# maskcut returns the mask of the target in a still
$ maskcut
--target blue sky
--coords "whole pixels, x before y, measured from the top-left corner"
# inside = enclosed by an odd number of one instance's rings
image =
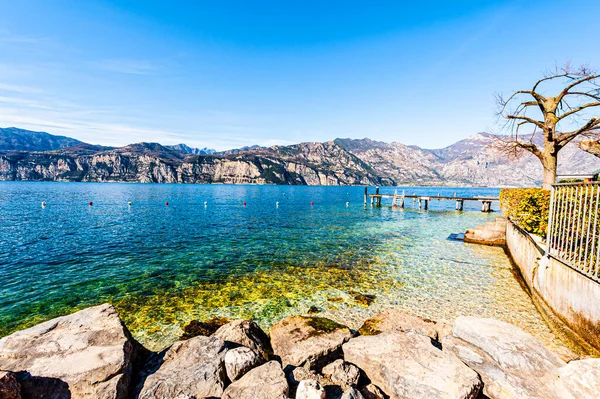
[[[379,2],[191,1],[169,2],[124,1],[0,0],[0,127],[14,126],[69,136],[93,143],[117,145],[146,141],[225,149],[255,144],[268,145],[331,140],[337,137],[369,138],[437,149],[480,131],[497,130],[493,93],[530,87],[546,68],[569,60],[574,64],[587,63],[600,69],[600,43],[597,29],[600,1],[479,1]]]

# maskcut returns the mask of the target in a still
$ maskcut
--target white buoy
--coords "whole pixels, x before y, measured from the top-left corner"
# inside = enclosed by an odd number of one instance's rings
[[[132,204],[132,202],[128,202],[128,206],[131,206]]]
[[[207,207],[207,203],[205,200],[204,205],[206,207]]]
[[[42,202],[41,205],[42,208],[46,207],[46,202]]]
[[[346,207],[349,207],[349,202],[346,202]]]
[[[280,206],[279,205],[279,202],[276,202],[276,207]]]

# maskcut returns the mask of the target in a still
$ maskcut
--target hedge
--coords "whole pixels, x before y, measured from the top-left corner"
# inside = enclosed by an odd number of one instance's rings
[[[502,189],[500,192],[500,206],[505,216],[509,217],[525,230],[531,233],[541,236],[545,238],[547,233],[547,227],[549,212],[551,191],[538,188],[512,188],[510,189]]]

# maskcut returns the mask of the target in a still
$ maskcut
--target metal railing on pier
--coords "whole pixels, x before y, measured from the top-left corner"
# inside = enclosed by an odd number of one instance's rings
[[[554,185],[552,191],[547,237],[548,255],[556,259],[596,281],[600,283],[600,182],[587,182],[585,183],[570,183]]]

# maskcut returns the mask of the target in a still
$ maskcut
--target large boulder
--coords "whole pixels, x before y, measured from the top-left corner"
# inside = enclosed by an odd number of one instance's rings
[[[220,327],[213,335],[223,340],[247,347],[259,353],[265,360],[269,360],[273,352],[269,338],[265,332],[255,322],[246,320],[235,320]]]
[[[572,361],[558,370],[561,380],[574,397],[579,398],[592,398],[596,396],[600,396],[600,359],[596,358],[591,358],[576,361]]]
[[[289,388],[283,371],[280,364],[275,361],[271,361],[263,365],[253,369],[244,375],[243,377],[229,385],[223,394],[221,399],[287,399]]]
[[[479,394],[482,384],[477,374],[454,356],[443,352],[432,344],[431,338],[415,330],[402,331],[398,330],[393,330],[374,336],[362,336],[352,339],[343,345],[343,349],[345,360],[354,364],[364,371],[370,380],[379,387],[392,399],[418,399],[435,398],[458,399],[474,399]]]
[[[293,316],[285,319],[271,327],[270,332],[274,353],[280,357],[284,368],[290,366],[302,366],[307,362],[311,367],[316,367],[341,356],[341,345],[352,337],[352,333],[347,327],[327,319],[318,317]]]
[[[265,361],[261,355],[249,348],[241,346],[227,351],[224,358],[227,375],[230,381],[235,381],[242,377],[246,373],[252,369],[264,363]]]
[[[15,374],[11,372],[7,371],[0,371],[0,399],[21,399],[21,388]]]
[[[224,360],[227,349],[225,342],[217,337],[198,336],[188,340],[176,342],[166,352],[158,369],[146,377],[139,393],[139,399],[156,399],[186,397],[220,397],[223,393],[227,379]]]
[[[401,330],[415,329],[420,331],[424,334],[435,340],[441,339],[442,336],[449,334],[451,330],[450,326],[443,323],[419,317],[408,313],[399,309],[390,308],[385,310],[381,313],[365,321],[362,326],[357,332],[361,335],[376,335],[387,331],[396,329]]]
[[[454,322],[452,335],[444,337],[442,344],[445,351],[455,355],[480,375],[484,383],[484,394],[492,399],[517,398],[544,399],[573,398],[559,380],[558,369],[566,364],[557,355],[547,349],[535,338],[516,327],[498,320],[461,316]]]
[[[126,398],[129,390],[134,359],[141,347],[132,337],[121,321],[116,310],[110,305],[104,304],[79,311],[70,315],[56,318],[25,330],[19,331],[0,339],[0,369],[16,372],[24,397],[83,398]]]

